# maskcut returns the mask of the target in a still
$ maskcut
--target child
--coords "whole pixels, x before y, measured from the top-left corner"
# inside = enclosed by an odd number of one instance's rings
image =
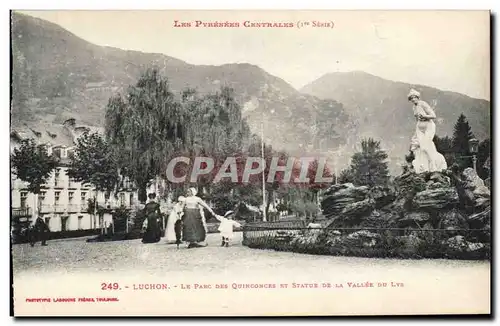
[[[222,238],[222,242],[221,246],[224,247],[224,246],[229,247],[229,242],[232,240],[233,236],[233,227],[241,227],[241,224],[233,220],[232,219],[234,215],[234,211],[229,211],[225,213],[224,217],[222,216],[216,215],[216,218],[221,222],[218,229],[220,231]]]

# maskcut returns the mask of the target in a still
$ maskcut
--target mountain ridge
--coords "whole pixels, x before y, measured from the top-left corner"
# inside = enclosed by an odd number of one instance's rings
[[[216,92],[222,85],[232,87],[253,132],[260,135],[260,124],[264,123],[266,141],[279,150],[287,150],[293,155],[315,155],[336,156],[338,167],[345,168],[362,137],[375,137],[389,153],[391,170],[396,171],[408,150],[409,141],[415,128],[410,105],[406,97],[411,87],[422,91],[422,98],[432,104],[435,99],[438,104],[438,120],[437,133],[441,136],[446,134],[451,136],[452,126],[460,112],[449,108],[479,107],[475,110],[468,108],[465,113],[479,139],[489,137],[490,129],[489,102],[462,94],[426,86],[388,80],[362,71],[327,73],[298,90],[281,78],[268,73],[260,67],[251,63],[230,63],[219,65],[194,65],[182,60],[160,53],[149,53],[92,44],[56,24],[24,14],[12,13],[12,67],[13,99],[11,107],[11,123],[12,127],[29,125],[35,128],[54,123],[59,124],[70,118],[78,120],[81,124],[101,127],[107,102],[112,95],[124,92],[128,86],[135,83],[147,67],[156,67],[168,78],[172,91],[177,94],[187,87],[196,89],[201,93]],[[444,112],[439,109],[441,103],[446,103]]]

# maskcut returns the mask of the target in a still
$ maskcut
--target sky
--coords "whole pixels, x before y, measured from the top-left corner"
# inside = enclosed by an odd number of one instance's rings
[[[490,17],[488,11],[211,11],[26,11],[22,12],[55,23],[84,39],[95,44],[117,47],[122,49],[161,53],[195,64],[217,65],[231,63],[251,63],[284,80],[298,89],[327,73],[341,71],[364,71],[387,79],[429,86],[465,94],[474,98],[490,99]],[[309,26],[288,28],[224,28],[192,27],[174,28],[175,20],[195,25],[195,21],[212,22],[285,22],[290,23],[309,22]],[[334,28],[312,27],[314,21],[328,23]]]

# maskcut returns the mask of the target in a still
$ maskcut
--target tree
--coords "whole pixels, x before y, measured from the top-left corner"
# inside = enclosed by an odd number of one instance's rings
[[[345,169],[343,169],[340,173],[337,181],[339,184],[348,183],[352,183],[354,182],[353,175],[351,169],[347,168]]]
[[[107,197],[111,191],[113,191],[118,184],[120,179],[118,172],[118,168],[117,161],[109,145],[99,133],[93,133],[85,132],[82,136],[78,138],[75,150],[75,154],[71,157],[69,168],[67,172],[68,176],[76,181],[92,184],[95,188],[94,202],[92,212],[95,221],[98,208],[95,204],[97,195],[99,191],[105,192]],[[103,228],[103,221],[100,221],[101,229]]]
[[[462,169],[469,166],[472,166],[472,160],[471,155],[469,151],[469,140],[474,138],[471,128],[464,114],[461,114],[458,119],[454,127],[453,138],[452,142],[453,152],[455,153],[455,157],[456,161]]]
[[[444,156],[446,160],[448,166],[452,166],[455,161],[455,154],[453,146],[453,139],[447,136],[443,137],[439,137],[436,135],[433,140],[436,147],[436,150]]]
[[[209,157],[214,160],[216,167],[221,165],[228,156],[234,156],[241,155],[241,150],[249,140],[250,136],[250,129],[246,121],[242,116],[240,105],[235,101],[233,88],[223,87],[219,91],[213,94],[208,94],[204,96],[199,96],[193,89],[188,89],[183,92],[181,104],[184,108],[183,111],[185,115],[183,127],[185,136],[184,145],[185,152],[193,159],[197,156],[204,156]],[[214,169],[212,174],[204,175],[198,177],[197,182],[200,194],[204,187],[209,188],[214,177],[218,169]]]
[[[139,199],[143,204],[147,199],[146,189],[153,179],[165,172],[167,164],[176,151],[181,148],[185,140],[184,114],[182,105],[175,101],[174,94],[170,91],[167,79],[161,76],[157,69],[148,69],[139,79],[135,85],[129,88],[125,97],[117,95],[109,100],[106,110],[106,120],[105,127],[107,139],[117,155],[119,167],[122,174],[133,180],[138,188]]]
[[[380,147],[380,142],[370,138],[361,140],[361,151],[356,153],[352,156],[350,169],[352,174],[353,183],[356,185],[365,185],[370,186],[386,184],[389,178],[388,165],[386,161],[388,156]]]
[[[11,156],[11,165],[16,176],[21,180],[27,183],[27,190],[35,195],[35,202],[34,215],[37,216],[38,212],[38,197],[44,184],[46,183],[52,172],[57,166],[57,160],[48,154],[47,148],[43,145],[37,145],[33,139],[23,139],[19,148],[15,148],[13,153]]]
[[[488,169],[484,166],[487,159],[491,157],[491,142],[489,138],[484,140],[479,144],[479,145],[477,157],[477,172],[481,179],[486,179],[490,177]]]

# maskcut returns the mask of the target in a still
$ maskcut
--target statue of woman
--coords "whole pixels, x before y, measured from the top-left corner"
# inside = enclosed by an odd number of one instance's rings
[[[443,155],[438,152],[433,141],[436,128],[434,121],[436,119],[436,115],[433,109],[424,101],[420,99],[420,93],[413,89],[408,93],[408,100],[413,103],[413,113],[416,119],[416,131],[414,136],[412,139],[410,150],[414,153],[415,158],[413,162],[413,166],[416,173],[440,171],[447,169],[446,161]]]

